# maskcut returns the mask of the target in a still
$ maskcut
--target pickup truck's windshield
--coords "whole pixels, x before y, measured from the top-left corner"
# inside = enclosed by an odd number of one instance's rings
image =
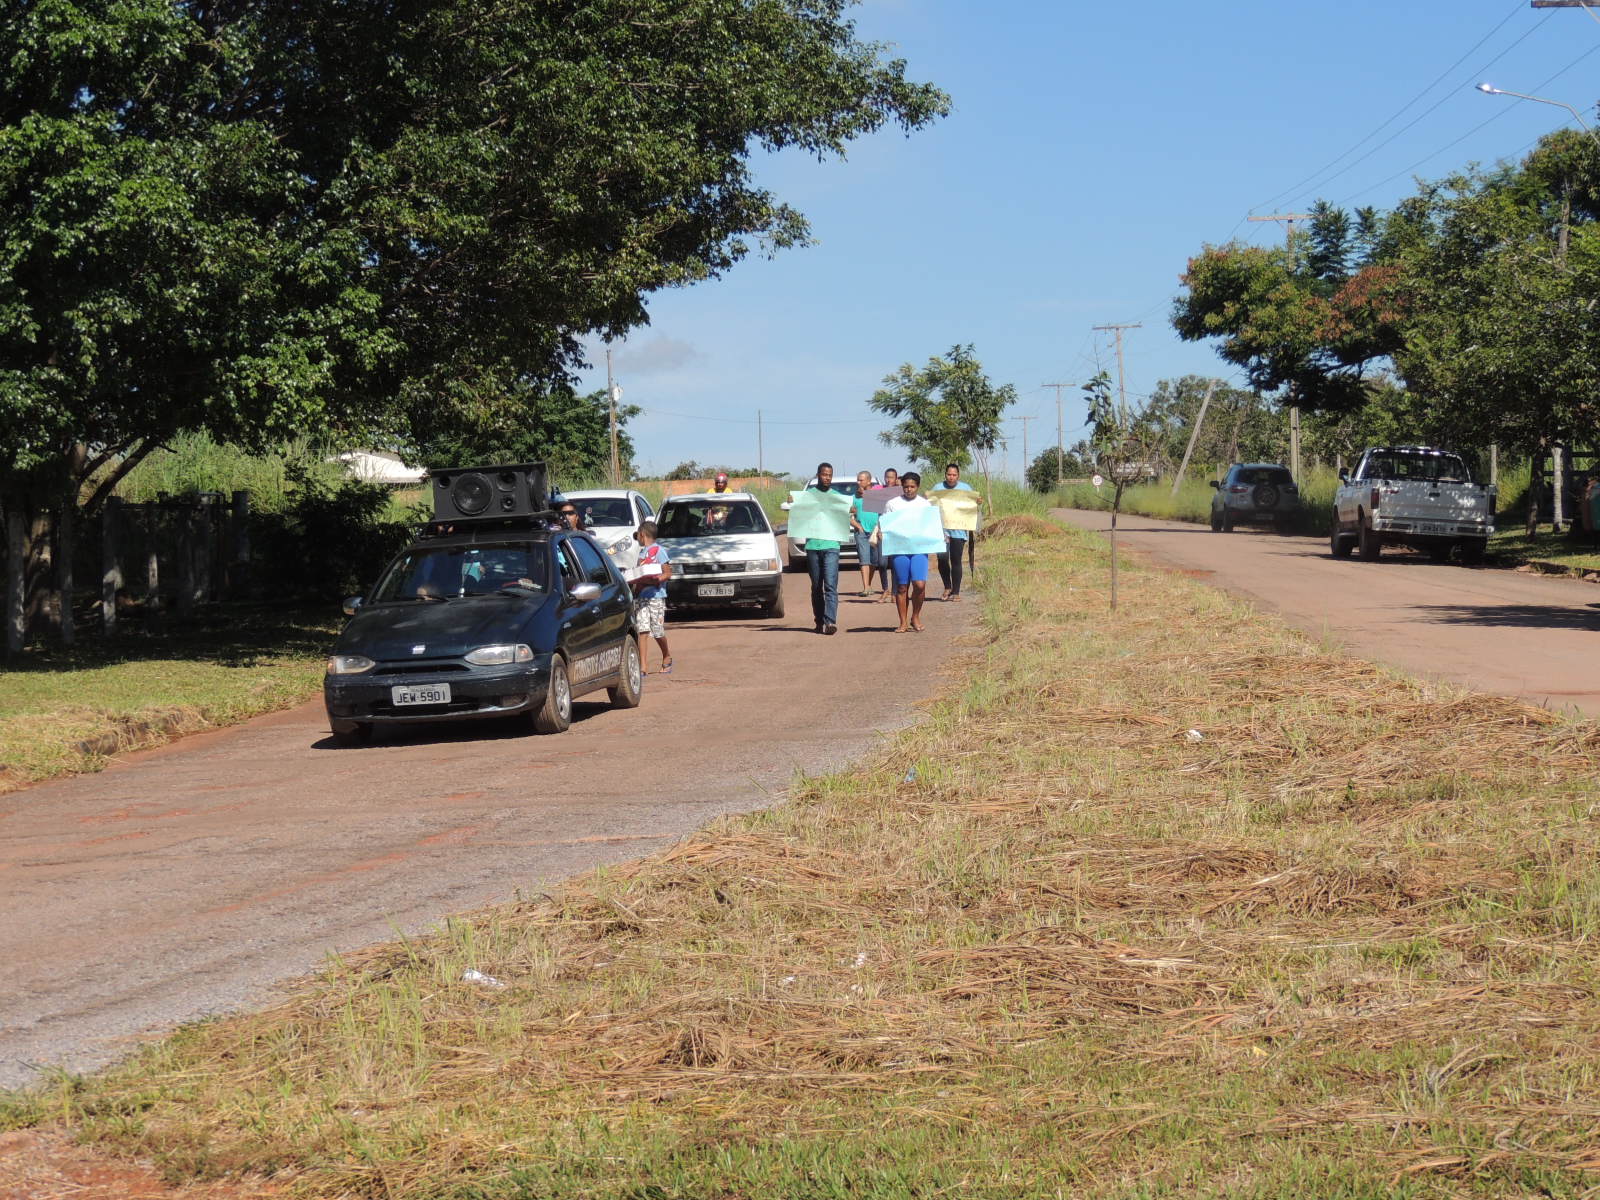
[[[1462,459],[1452,454],[1396,451],[1373,455],[1367,463],[1363,478],[1450,483],[1469,483],[1470,476]]]

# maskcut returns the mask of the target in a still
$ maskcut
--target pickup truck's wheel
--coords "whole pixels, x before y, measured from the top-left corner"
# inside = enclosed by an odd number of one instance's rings
[[[1483,562],[1486,550],[1487,540],[1482,538],[1469,538],[1460,542],[1462,563],[1466,565],[1478,565]]]
[[[1332,516],[1330,539],[1330,550],[1333,557],[1341,559],[1349,558],[1354,548],[1354,539],[1342,531],[1338,518],[1337,511]]]
[[[1380,557],[1382,546],[1382,537],[1371,526],[1365,515],[1358,515],[1358,551],[1362,561],[1376,561]]]
[[[572,699],[570,683],[565,662],[559,655],[554,655],[552,662],[546,697],[542,705],[533,715],[532,722],[535,731],[541,734],[552,734],[566,731],[570,725],[572,713]]]
[[[632,709],[640,705],[642,694],[642,666],[637,636],[631,635],[624,642],[619,684],[607,690],[611,706],[620,709]]]

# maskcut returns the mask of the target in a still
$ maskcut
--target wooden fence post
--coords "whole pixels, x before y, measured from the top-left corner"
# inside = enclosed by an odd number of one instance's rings
[[[74,563],[76,524],[76,498],[70,491],[60,497],[55,533],[56,579],[59,636],[64,647],[73,645],[75,638],[75,627],[72,607],[75,584]]]
[[[159,553],[159,505],[147,503],[144,507],[146,519],[146,587],[147,593],[146,604],[148,609],[155,611],[161,609]]]
[[[117,622],[117,593],[123,580],[120,566],[119,541],[123,500],[114,496],[107,499],[101,515],[101,619],[104,632],[108,636],[114,633]]]
[[[244,593],[249,581],[250,545],[249,526],[251,511],[251,496],[249,490],[237,490],[232,495],[231,530],[231,556],[228,574],[230,598],[235,598]]]
[[[5,610],[6,648],[9,655],[19,655],[25,645],[27,622],[25,607],[25,574],[28,546],[25,520],[22,512],[14,506],[8,506],[5,516],[7,543],[7,569]]]
[[[177,609],[180,617],[186,619],[191,616],[194,608],[195,568],[194,545],[194,511],[190,506],[180,503],[177,507],[177,515],[175,535],[175,551],[178,563]]]

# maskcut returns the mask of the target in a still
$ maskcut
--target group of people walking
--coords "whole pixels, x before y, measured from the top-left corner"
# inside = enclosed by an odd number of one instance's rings
[[[858,471],[850,525],[861,571],[860,597],[870,596],[875,572],[881,589],[877,602],[884,603],[893,597],[898,618],[896,633],[921,632],[930,558],[936,559],[945,601],[959,601],[963,579],[963,556],[969,554],[972,544],[968,530],[944,528],[945,550],[936,554],[885,554],[879,529],[880,513],[866,506],[865,495],[873,491],[898,491],[882,507],[884,515],[909,507],[932,503],[922,492],[920,473],[887,468],[881,483],[875,483],[871,471]],[[831,635],[837,632],[838,588],[840,542],[823,539],[807,539],[805,549],[811,584],[812,608],[816,633]],[[942,480],[933,490],[973,490],[961,480],[959,464],[947,463]],[[834,491],[832,463],[819,463],[811,488],[821,491]]]

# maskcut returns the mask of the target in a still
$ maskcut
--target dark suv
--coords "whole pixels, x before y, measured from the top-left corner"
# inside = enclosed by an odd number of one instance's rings
[[[1280,533],[1291,533],[1299,518],[1300,502],[1298,488],[1289,469],[1281,464],[1233,464],[1222,481],[1212,481],[1211,487],[1215,489],[1210,512],[1210,529],[1215,532],[1229,532],[1240,523],[1273,523]]]

